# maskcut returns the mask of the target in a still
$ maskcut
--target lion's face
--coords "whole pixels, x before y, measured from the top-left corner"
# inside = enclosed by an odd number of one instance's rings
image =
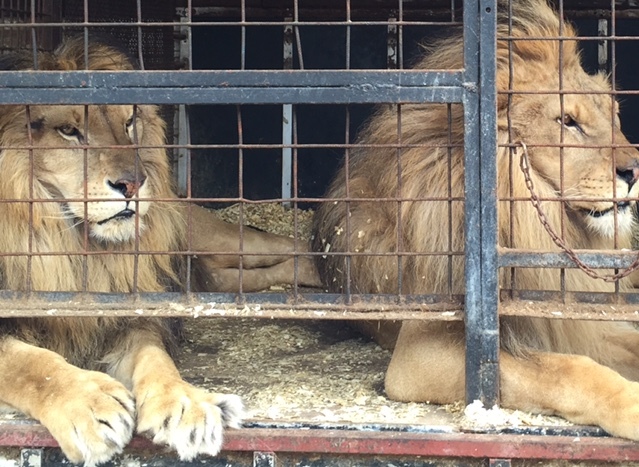
[[[632,148],[620,128],[617,104],[610,94],[610,88],[605,78],[599,75],[588,75],[580,68],[564,74],[563,89],[574,91],[563,95],[563,104],[559,94],[525,94],[516,96],[517,104],[512,106],[513,125],[516,129],[517,137],[529,147],[530,163],[535,172],[554,188],[557,194],[565,199],[569,213],[595,233],[611,239],[618,232],[629,233],[634,223],[631,205],[637,196],[639,188],[636,182],[639,177],[639,152]],[[556,76],[554,80],[540,79],[544,89],[549,90],[549,83],[553,83],[552,89],[560,89]],[[528,82],[525,90],[537,90],[535,85]]]
[[[71,223],[78,224],[86,221],[91,235],[101,240],[109,242],[120,242],[129,240],[145,228],[144,217],[150,206],[149,199],[155,195],[147,177],[146,160],[158,152],[135,148],[145,145],[148,127],[156,117],[154,109],[142,106],[110,105],[106,106],[34,106],[30,108],[29,121],[33,141],[35,177],[47,190],[52,198],[60,200],[61,215],[66,216]]]

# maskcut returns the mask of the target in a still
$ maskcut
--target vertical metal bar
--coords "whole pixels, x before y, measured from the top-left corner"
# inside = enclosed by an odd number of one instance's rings
[[[479,71],[480,87],[481,169],[481,182],[482,268],[482,342],[481,372],[482,400],[486,406],[492,406],[499,402],[499,321],[498,315],[499,299],[498,243],[497,180],[497,97],[496,81],[497,0],[481,0],[480,5],[480,67]]]
[[[397,19],[391,16],[388,20],[387,33],[387,69],[397,69],[398,65],[398,59],[399,55],[398,48],[398,27],[396,23]]]
[[[565,150],[563,145],[565,141],[565,127],[561,124],[560,130],[559,165],[560,172],[559,179],[559,187],[560,203],[562,207],[560,221],[560,237],[565,240],[566,215],[565,186]],[[564,89],[564,77],[563,73],[564,61],[564,46],[565,42],[563,39],[565,26],[564,21],[564,17],[563,0],[559,0],[557,7],[560,20],[559,25],[559,37],[558,41],[559,53],[558,59],[559,78],[558,76],[559,83],[560,116],[565,114],[565,97],[562,92]],[[566,297],[566,268],[560,268],[560,289],[562,293],[562,299],[565,303]]]
[[[239,212],[238,223],[240,227],[239,234],[239,252],[242,253],[244,250],[244,209],[245,205],[244,190],[244,168],[243,164],[244,160],[244,151],[243,147],[244,143],[242,113],[241,106],[237,104],[236,108],[238,141],[238,192]],[[239,277],[239,287],[238,292],[241,296],[243,293],[243,272],[244,268],[243,264],[244,256],[240,254],[239,259],[238,271]]]
[[[239,217],[238,222],[240,226],[239,237],[239,249],[240,253],[244,252],[244,209],[245,205],[244,201],[244,153],[243,147],[244,143],[242,114],[241,105],[236,107],[237,115],[238,147],[238,187],[239,209]],[[241,21],[242,25],[241,30],[241,70],[246,70],[246,49],[247,45],[246,38],[246,0],[241,0]],[[239,286],[238,293],[242,296],[244,289],[243,279],[244,263],[244,256],[240,254],[239,259],[238,271],[239,277]]]
[[[466,402],[480,400],[488,407],[498,402],[499,387],[498,372],[499,339],[497,310],[498,304],[496,173],[496,90],[495,86],[496,68],[496,0],[473,0],[464,3],[464,52],[466,89],[464,95],[465,133],[465,210],[466,332]]]
[[[298,55],[299,69],[303,70],[304,68],[303,54],[301,41],[301,37],[299,25],[299,9],[298,0],[294,0],[293,9],[293,19],[295,26],[295,35],[297,51]]]
[[[175,127],[176,143],[178,147],[176,151],[176,165],[175,169],[178,195],[184,198],[187,194],[187,182],[189,175],[187,168],[188,151],[185,146],[187,143],[188,133],[186,111],[186,105],[178,105],[178,111],[175,118],[176,120]],[[187,63],[187,68],[191,67],[189,61],[189,38],[188,31],[189,27],[183,25],[178,27],[178,34],[179,40],[177,49],[178,63]],[[189,19],[186,11],[180,18],[180,23],[187,23]]]
[[[464,117],[465,121],[464,134],[464,143],[465,173],[464,177],[465,193],[464,209],[465,215],[465,310],[466,352],[466,402],[470,403],[482,396],[482,391],[480,385],[481,361],[478,360],[480,331],[476,328],[480,325],[479,318],[481,314],[481,246],[479,241],[481,233],[480,226],[481,213],[480,184],[480,144],[478,79],[479,75],[479,19],[477,15],[479,0],[471,0],[464,3],[464,62],[465,68]]]
[[[300,249],[299,226],[300,228],[298,208],[299,208],[297,198],[299,197],[298,174],[298,163],[299,163],[297,146],[298,146],[297,118],[295,110],[292,113],[292,121],[293,143],[294,148],[292,152],[292,193],[295,200],[291,206],[293,208],[294,246],[294,252],[296,253],[294,257],[293,296],[295,303],[297,303],[299,288],[299,257],[297,253]]]
[[[137,0],[136,4],[137,18],[137,24],[138,22],[137,31],[137,46],[138,58],[140,69],[145,70],[143,49],[144,35],[142,27],[142,11],[141,0]]]
[[[282,105],[282,177],[281,181],[282,187],[282,198],[285,200],[290,200],[292,196],[292,115],[293,111],[291,103]],[[292,25],[284,25],[283,48],[283,69],[288,70],[293,69],[293,44],[294,38]],[[282,204],[287,207],[291,206],[290,201],[286,201]],[[292,21],[292,18],[287,18],[286,21]]]
[[[403,25],[400,24],[398,30],[398,69],[404,69],[403,50],[404,49],[403,34],[404,30]],[[401,0],[398,3],[398,11],[397,9],[398,16],[398,20],[401,24],[404,20],[404,16],[403,3],[405,3]]]
[[[185,195],[188,200],[192,199],[192,180],[191,176],[192,170],[192,155],[190,147],[192,143],[190,129],[189,110],[185,105],[183,108],[183,133],[186,139],[187,146],[184,158],[186,162],[185,166],[186,190]],[[186,44],[179,44],[186,48],[186,67],[189,71],[193,69],[192,26],[193,18],[193,9],[192,0],[187,0],[186,5],[186,17],[187,25],[181,26],[185,33],[186,39]],[[193,203],[189,200],[188,204],[187,221],[187,246],[188,250],[192,250],[192,244],[193,222],[192,218],[193,214],[192,209]],[[185,285],[185,289],[187,293],[193,292],[192,281],[192,263],[193,257],[189,254],[186,258]]]
[[[32,54],[34,58],[34,69],[39,69],[38,62],[38,50],[37,35],[37,31],[35,26],[36,22],[36,7],[35,0],[31,0],[31,19],[30,17],[32,27],[31,28],[31,36]]]
[[[598,65],[599,71],[603,72],[607,72],[609,68],[608,57],[608,41],[604,39],[598,42]],[[604,18],[598,19],[598,36],[605,38],[608,36],[608,20]]]
[[[240,69],[245,71],[246,63],[246,8],[246,4],[245,0],[241,0],[240,4],[241,14],[241,24],[242,22],[241,30],[241,58]]]

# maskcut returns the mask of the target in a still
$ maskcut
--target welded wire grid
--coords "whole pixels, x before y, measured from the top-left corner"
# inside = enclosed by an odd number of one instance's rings
[[[565,140],[567,129],[564,125],[556,125],[560,135],[560,144],[545,144],[537,139],[534,145],[538,148],[557,148],[559,156],[559,178],[550,182],[557,184],[557,197],[545,198],[536,194],[530,178],[531,164],[526,143],[521,140],[513,129],[510,110],[514,99],[537,94],[548,95],[550,100],[559,98],[561,118],[573,119],[565,105],[566,96],[598,93],[574,88],[563,75],[565,55],[564,48],[569,40],[562,28],[558,37],[554,38],[559,48],[559,89],[513,89],[513,61],[510,62],[509,87],[503,94],[508,100],[507,116],[509,131],[507,144],[503,145],[512,155],[509,171],[510,196],[501,200],[507,201],[510,219],[513,219],[517,203],[534,203],[539,205],[537,209],[540,225],[544,224],[550,237],[554,237],[561,253],[554,251],[531,251],[511,246],[515,242],[514,222],[510,224],[506,242],[509,246],[500,250],[500,265],[509,271],[509,282],[501,292],[502,298],[524,300],[527,306],[521,307],[521,301],[508,302],[501,312],[512,314],[539,314],[544,316],[583,317],[602,319],[621,313],[629,319],[635,319],[637,294],[621,290],[617,278],[626,276],[637,268],[637,252],[626,249],[620,251],[618,232],[619,213],[622,203],[637,201],[634,197],[617,194],[617,177],[623,176],[616,167],[616,150],[636,148],[637,132],[632,122],[636,97],[636,78],[633,73],[618,74],[618,69],[625,69],[624,62],[631,59],[637,38],[632,28],[637,14],[626,2],[598,2],[596,10],[579,10],[573,2],[561,0],[554,2],[561,18],[576,26],[579,33],[578,42],[584,66],[589,73],[602,73],[609,78],[612,89],[601,94],[621,104],[618,108],[613,105],[609,116],[612,130],[611,143],[602,145],[569,143]],[[571,245],[566,235],[568,217],[575,214],[569,203],[575,200],[574,186],[566,186],[567,149],[576,147],[590,149],[612,150],[611,166],[613,197],[608,201],[614,201],[612,212],[614,222],[613,241],[614,250],[588,251],[579,249],[579,245]],[[560,285],[557,291],[550,283],[547,290],[526,290],[525,284],[517,281],[518,267],[556,268]],[[614,284],[614,293],[588,292],[581,290],[571,290],[566,283],[567,268],[578,268],[585,274]],[[517,198],[513,193],[514,172],[523,171],[531,189],[529,195]],[[554,203],[563,205],[559,225],[551,225],[543,210]],[[615,140],[619,115],[624,133],[630,143]],[[505,36],[511,56],[517,38]],[[579,200],[595,202],[602,199],[582,195]],[[618,48],[624,51],[618,62]],[[544,305],[543,301],[550,302],[550,307]],[[621,80],[623,88],[618,87]]]
[[[414,27],[414,36],[429,28],[459,24],[460,5],[446,1],[428,9],[414,8],[407,12],[402,2],[390,2],[386,5],[372,7],[365,4],[354,6],[347,2],[339,7],[300,8],[297,2],[279,7],[261,8],[246,4],[223,6],[180,5],[173,2],[90,2],[86,1],[57,2],[41,7],[39,2],[22,2],[19,20],[13,20],[7,31],[23,34],[19,45],[10,44],[7,49],[31,48],[34,52],[34,68],[38,67],[36,50],[52,50],[65,37],[81,35],[87,40],[104,40],[105,35],[115,36],[142,69],[185,70],[219,68],[245,71],[254,66],[250,54],[262,53],[261,47],[251,35],[274,34],[276,47],[282,48],[280,36],[284,30],[289,56],[277,59],[270,67],[302,70],[328,68],[312,56],[318,52],[315,42],[338,31],[342,43],[334,45],[340,58],[327,65],[337,70],[406,68],[404,31]],[[363,115],[371,110],[370,104],[357,109],[357,119],[352,117],[352,106],[342,106],[335,112],[344,124],[340,137],[326,144],[321,137],[300,135],[300,120],[309,118],[316,110],[311,97],[308,106],[288,104],[289,124],[281,133],[289,132],[290,141],[285,143],[246,131],[247,114],[260,115],[262,108],[214,101],[213,116],[222,115],[235,138],[216,140],[215,135],[206,135],[209,140],[192,142],[192,114],[201,110],[202,106],[177,106],[174,141],[166,149],[174,156],[180,194],[185,200],[216,207],[240,202],[240,224],[246,202],[278,202],[293,207],[311,207],[321,196],[328,174],[320,181],[304,182],[317,186],[309,193],[300,188],[300,173],[309,159],[318,159],[317,154],[331,152],[334,160],[344,151],[347,157]],[[256,172],[248,173],[246,160],[270,153],[289,152],[290,168],[290,192],[285,196],[277,191],[254,188]],[[216,186],[216,171],[203,172],[205,181],[193,175],[194,154],[198,152],[222,153],[231,162],[234,179],[213,195],[205,184]],[[193,47],[210,48],[205,35],[211,31],[238,34],[237,48],[228,51],[230,58],[212,66],[199,56],[194,58]],[[278,307],[293,300],[301,309],[305,302],[296,281],[291,293],[252,296],[243,293],[241,266],[239,296],[229,294],[218,296],[218,301],[236,303],[274,301]],[[368,55],[378,55],[379,65],[358,60],[359,53],[352,45],[354,41],[362,41],[373,28],[380,46]],[[89,232],[85,223],[82,227],[84,238],[84,269],[90,255],[107,254],[140,256],[140,251],[91,251],[88,246]],[[319,306],[343,308],[342,297],[321,297]],[[45,48],[39,45],[43,36],[49,37],[54,31],[58,38]],[[185,251],[166,252],[188,258],[197,252],[190,247]],[[184,291],[193,292],[191,277],[186,273]],[[89,197],[85,179],[85,198],[67,201],[85,202],[85,218]],[[30,249],[16,254],[30,258],[41,254]],[[179,102],[179,95],[174,101],[169,90],[161,103]],[[126,298],[109,298],[117,309]],[[56,11],[56,16],[44,17],[39,10]],[[94,292],[85,279],[81,292]],[[133,293],[137,292],[137,266],[134,271]],[[210,104],[210,100],[195,97],[191,102]],[[136,84],[144,94],[144,75]],[[363,103],[374,102],[379,98],[360,97]],[[84,151],[84,171],[86,176],[88,146]],[[46,103],[50,97],[44,96],[30,101]],[[73,97],[62,97],[60,102],[76,103]],[[316,100],[318,104],[333,102],[330,97]],[[36,203],[60,202],[56,200],[33,199]],[[183,84],[179,78],[169,84],[178,88]],[[226,42],[217,42],[219,49],[228,49]],[[296,232],[298,222],[297,211],[293,212]],[[26,292],[40,292],[25,284]],[[402,203],[401,195],[388,202]],[[306,57],[303,39],[306,35],[308,43]],[[398,157],[400,153],[401,138],[398,130]],[[15,97],[7,99],[8,103],[20,103]],[[85,120],[92,109],[85,106]],[[158,203],[172,201],[168,199],[153,199]],[[25,85],[18,75],[15,84]],[[81,97],[77,103],[92,102]],[[33,144],[28,120],[29,142]],[[389,306],[381,300],[380,310]],[[214,254],[228,255],[233,253],[221,251]],[[29,150],[33,170],[33,150]],[[296,238],[297,245],[306,241]],[[46,253],[53,256],[67,253]],[[271,157],[273,166],[279,162]],[[244,241],[240,231],[240,245]],[[391,297],[391,305],[398,300]]]
[[[396,162],[393,168],[400,182],[397,195],[377,202],[397,204],[397,251],[378,254],[396,257],[399,279],[407,257],[434,254],[447,258],[448,291],[439,295],[408,296],[401,283],[397,284],[398,295],[386,296],[356,294],[347,283],[343,295],[302,289],[297,282],[287,293],[249,294],[240,286],[239,294],[209,295],[210,302],[238,304],[238,310],[246,310],[245,304],[271,304],[276,315],[284,305],[302,313],[320,309],[349,311],[348,317],[426,317],[420,310],[432,309],[436,318],[460,309],[461,293],[452,285],[453,258],[465,255],[452,247],[452,204],[464,200],[454,197],[449,175],[448,197],[415,199],[401,192],[401,153],[411,145],[402,140],[402,106],[411,101],[460,102],[462,85],[459,70],[443,70],[451,85],[448,96],[442,91],[436,98],[424,93],[424,87],[435,82],[435,74],[402,74],[405,95],[384,94],[388,71],[409,70],[421,52],[418,43],[425,38],[446,34],[462,25],[462,4],[449,0],[422,3],[342,1],[311,6],[295,1],[274,2],[268,6],[246,0],[238,2],[105,2],[40,0],[2,3],[2,17],[5,25],[2,46],[8,49],[52,50],[63,38],[79,34],[90,40],[112,34],[120,41],[143,69],[192,71],[191,75],[133,75],[128,88],[132,94],[121,93],[116,99],[154,101],[159,87],[147,86],[156,76],[166,89],[157,103],[166,105],[170,140],[166,147],[173,159],[178,192],[186,201],[217,208],[240,202],[240,224],[244,220],[246,203],[280,202],[292,208],[313,208],[317,203],[352,202],[346,177],[346,198],[323,199],[323,191],[333,172],[319,170],[328,165],[335,168],[342,156],[347,166],[360,127],[377,103],[396,106],[397,121]],[[449,203],[448,228],[449,248],[445,251],[409,252],[402,246],[402,202]],[[559,1],[558,8],[566,17],[598,21],[599,33],[582,39],[584,44],[598,45],[598,65],[611,73],[613,84],[617,78],[615,64],[617,41],[631,41],[634,37],[617,33],[617,17],[632,17],[634,10],[603,2],[587,11]],[[574,266],[566,256],[551,251],[543,254],[509,250],[500,252],[500,266],[511,268],[511,282],[516,282],[516,267],[535,265],[564,268]],[[563,289],[559,291],[505,291],[504,296],[553,297],[568,303],[596,296]],[[229,86],[228,77],[237,78],[238,94],[198,92],[197,85],[216,77],[210,74],[196,75],[198,70],[218,70],[222,72],[212,87]],[[583,259],[591,267],[628,265],[633,259],[628,253],[591,254]],[[269,81],[271,70],[304,70],[305,87],[293,85],[297,78]],[[195,291],[190,273],[185,274],[184,289],[191,300]],[[189,259],[195,254],[204,254],[190,248],[167,253]],[[617,291],[613,299],[606,295],[605,303],[635,300]],[[330,253],[348,258],[365,254],[351,249]],[[60,94],[62,101],[92,102],[87,96],[76,98]],[[353,89],[353,81],[364,77],[370,88]],[[119,310],[127,298],[110,298],[113,308]],[[635,92],[613,89],[614,97],[632,96]],[[138,252],[86,252],[82,254],[142,254]],[[332,90],[322,85],[326,83],[347,83]],[[105,78],[107,86],[119,81],[116,75]],[[452,151],[455,145],[450,134],[445,150]],[[449,103],[448,112],[451,128],[453,107],[459,104]],[[223,74],[227,69],[243,72],[237,75]],[[529,199],[505,199],[512,204]],[[295,232],[300,221],[295,210]],[[90,284],[85,283],[84,292],[91,292]],[[27,250],[25,257],[40,254]],[[298,247],[306,240],[296,239]],[[219,250],[218,255],[233,254]],[[153,199],[159,203],[172,200]]]
[[[61,17],[60,4],[54,0],[38,0],[34,2],[27,0],[1,0],[0,5],[0,21],[3,25],[10,24],[38,23],[59,22]],[[34,28],[10,28],[2,27],[0,31],[0,52],[4,53],[18,49],[32,47],[42,50],[51,50],[59,40],[60,32],[45,28],[36,35]]]

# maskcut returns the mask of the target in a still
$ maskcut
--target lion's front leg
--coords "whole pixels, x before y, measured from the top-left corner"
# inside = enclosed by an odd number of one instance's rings
[[[130,440],[133,432],[135,405],[131,393],[119,382],[104,373],[83,370],[67,363],[61,356],[53,352],[33,346],[12,338],[4,338],[0,344],[0,401],[13,407],[38,420],[48,429],[70,461],[91,466],[104,462],[121,452]]]
[[[167,445],[176,450],[181,460],[191,460],[200,454],[216,455],[221,450],[224,427],[239,428],[244,414],[242,401],[238,396],[226,394],[211,393],[193,386],[182,379],[172,359],[166,351],[160,338],[147,331],[134,332],[127,346],[128,352],[120,361],[114,371],[116,377],[131,385],[137,408],[137,432],[150,437],[157,444]]]

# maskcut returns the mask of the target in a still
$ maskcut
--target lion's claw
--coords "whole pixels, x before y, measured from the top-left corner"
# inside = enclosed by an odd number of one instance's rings
[[[135,422],[135,408],[133,397],[123,385],[104,373],[75,370],[79,373],[69,376],[66,384],[74,386],[66,389],[66,394],[70,393],[74,394],[73,399],[60,400],[51,398],[48,410],[39,418],[58,442],[65,455],[74,463],[84,463],[85,467],[90,467],[107,461],[121,452],[131,439]]]
[[[194,387],[183,381],[177,381],[169,387],[165,386],[162,390],[152,389],[146,392],[138,402],[138,424],[137,431],[150,437],[154,443],[166,445],[176,450],[181,460],[190,461],[200,454],[216,455],[220,450],[223,442],[223,427],[239,427],[244,414],[243,406],[240,397],[233,395],[209,393],[204,390]]]

